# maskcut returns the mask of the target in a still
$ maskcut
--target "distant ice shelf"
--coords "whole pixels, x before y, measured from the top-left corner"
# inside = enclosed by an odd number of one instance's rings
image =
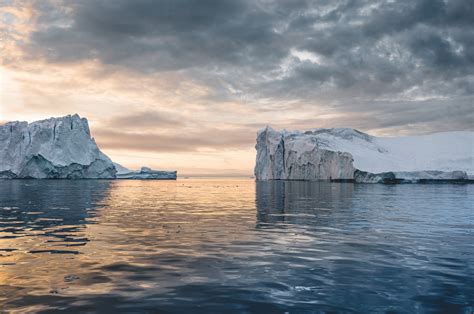
[[[457,132],[445,132],[419,136],[391,137],[376,137],[350,128],[312,129],[304,132],[296,131],[275,131],[270,126],[258,132],[256,148],[257,152],[255,174],[257,180],[323,180],[352,181],[364,183],[452,182],[471,182],[474,174],[474,132],[465,131]]]
[[[120,165],[115,163],[116,168],[118,171],[116,175],[116,179],[140,179],[163,180],[177,180],[177,171],[168,171],[154,170],[148,167],[141,167],[141,169],[136,171],[130,170]]]

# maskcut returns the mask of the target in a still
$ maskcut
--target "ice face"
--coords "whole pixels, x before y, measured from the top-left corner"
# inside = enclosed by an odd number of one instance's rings
[[[255,175],[258,180],[285,179],[290,180],[304,180],[355,179],[359,182],[381,182],[385,179],[406,181],[427,180],[466,180],[474,174],[474,132],[448,132],[419,136],[384,138],[372,136],[356,130],[347,128],[315,129],[303,132],[295,131],[276,131],[268,126],[257,134],[257,154],[255,170]],[[357,168],[360,172],[354,178],[354,172]]]
[[[256,149],[257,149],[257,154],[255,170],[255,175],[258,180],[269,180],[273,179],[280,180],[348,180],[353,179],[353,175],[355,170],[351,154],[344,152],[333,151],[326,149],[311,135],[299,133],[283,132],[278,132],[268,127],[258,133]]]
[[[90,133],[87,119],[81,118],[76,114],[58,118],[52,118],[31,123],[23,122],[10,122],[0,126],[0,178],[53,178],[72,179],[95,178],[115,178],[116,170],[111,160],[100,151]]]

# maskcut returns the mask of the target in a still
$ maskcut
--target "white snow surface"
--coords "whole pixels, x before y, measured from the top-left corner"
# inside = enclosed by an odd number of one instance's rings
[[[307,151],[305,146],[317,144],[317,148],[350,153],[354,158],[354,167],[360,170],[373,173],[390,172],[437,171],[464,171],[470,176],[474,175],[474,131],[463,131],[443,132],[426,135],[394,137],[377,137],[349,128],[334,128],[326,129],[316,128],[305,132],[284,130],[280,132],[284,138],[291,138],[294,143],[293,150]],[[260,133],[270,128],[268,127],[258,132]],[[300,149],[294,145],[301,145]]]

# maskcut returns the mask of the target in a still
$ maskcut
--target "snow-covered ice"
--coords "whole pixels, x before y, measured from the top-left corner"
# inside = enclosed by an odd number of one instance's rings
[[[371,174],[388,173],[396,178],[408,181],[425,180],[463,180],[474,175],[474,132],[465,131],[436,133],[428,135],[396,137],[375,137],[353,129],[346,128],[314,129],[303,132],[297,131],[284,131],[279,132],[267,127],[259,132],[257,138],[257,157],[255,171],[256,178],[261,180],[270,179],[295,179],[312,180],[339,179],[353,179],[354,169]],[[349,154],[353,162],[347,163],[347,156],[341,153]],[[329,172],[322,172],[318,169],[329,169]],[[338,165],[339,169],[334,169],[332,165]],[[324,158],[318,157],[323,152]],[[371,181],[378,181],[373,176]],[[356,179],[364,177],[359,175]]]

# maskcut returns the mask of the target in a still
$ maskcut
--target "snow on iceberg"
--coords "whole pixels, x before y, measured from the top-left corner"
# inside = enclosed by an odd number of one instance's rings
[[[346,128],[314,129],[305,132],[293,131],[276,131],[268,126],[258,133],[256,146],[257,152],[255,175],[258,180],[282,179],[287,180],[353,180],[357,182],[380,182],[389,183],[454,180],[459,181],[467,180],[474,175],[474,132],[445,132],[428,135],[385,138],[372,136],[353,129]]]

